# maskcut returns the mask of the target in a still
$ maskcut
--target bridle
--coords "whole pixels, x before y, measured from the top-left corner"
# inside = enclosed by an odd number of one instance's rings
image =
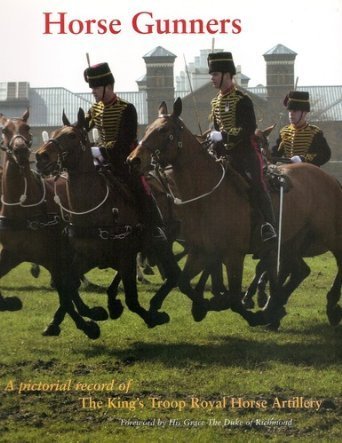
[[[55,138],[50,138],[46,141],[45,146],[46,146],[50,143],[54,145],[57,149],[58,154],[57,155],[56,167],[57,167],[56,171],[58,175],[58,176],[64,171],[63,162],[67,159],[70,154],[69,150],[64,150],[58,136]],[[75,126],[71,126],[75,129],[79,129],[81,135],[79,143],[81,150],[84,151],[87,149],[88,145],[88,138],[86,130],[77,128]],[[63,135],[65,134],[61,134],[60,137]]]
[[[172,143],[176,144],[177,148],[177,152],[181,150],[183,146],[182,136],[182,132],[184,128],[180,120],[178,120],[175,129],[174,133],[170,133],[163,143],[160,148],[149,146],[146,142],[143,143],[150,152],[152,159],[152,164],[160,166],[162,168],[167,165],[160,159],[161,152],[165,150]],[[171,118],[173,117],[165,115],[161,115],[157,118]]]
[[[15,163],[19,168],[20,172],[22,173],[25,167],[19,162],[14,149],[14,142],[18,139],[22,139],[24,142],[28,150],[32,144],[32,140],[25,137],[21,134],[14,134],[7,145],[6,145],[2,139],[1,149],[5,151],[9,159],[15,162]],[[6,202],[2,194],[0,200],[4,206],[18,206],[26,208],[38,206],[44,202],[46,197],[46,189],[44,180],[40,177],[41,182],[43,191],[42,197],[38,202],[30,204],[26,204],[24,203],[27,199],[28,182],[26,176],[23,176],[24,182],[24,191],[17,202]],[[31,172],[34,173],[34,171],[30,169]]]
[[[57,179],[64,171],[63,162],[66,160],[70,153],[69,150],[63,149],[62,142],[58,139],[65,134],[60,134],[59,137],[51,138],[45,143],[47,147],[49,143],[53,144],[57,149],[57,160],[56,164],[57,168],[57,173],[56,178],[54,184],[54,201],[60,208],[63,220],[65,220],[63,215],[63,211],[69,214],[76,215],[85,215],[90,213],[100,208],[107,200],[109,196],[110,190],[108,185],[106,181],[106,193],[102,201],[95,206],[85,211],[81,211],[77,212],[63,206],[60,196],[57,193]],[[76,126],[72,126],[74,130],[79,130],[81,134],[79,145],[83,152],[89,148],[88,137],[86,130],[82,128],[77,128]]]
[[[165,141],[161,146],[160,149],[151,147],[147,143],[143,141],[142,144],[150,151],[152,159],[152,165],[160,167],[162,173],[168,164],[160,159],[160,155],[162,151],[168,147],[170,143],[175,143],[177,147],[177,153],[183,148],[182,133],[184,126],[181,122],[181,120],[177,119],[177,123],[175,127],[175,132],[169,134]],[[186,200],[182,200],[176,197],[173,193],[171,189],[167,180],[166,179],[166,184],[169,193],[175,205],[184,205],[201,199],[210,195],[220,186],[223,181],[226,174],[226,170],[222,163],[220,163],[222,170],[222,175],[219,181],[211,190],[193,198]],[[160,115],[159,118],[172,118],[172,116]]]
[[[10,143],[5,144],[3,137],[0,145],[0,149],[4,151],[7,155],[9,159],[13,160],[18,166],[21,170],[23,167],[18,160],[14,148],[14,143],[17,139],[21,139],[24,142],[27,149],[30,149],[32,144],[32,140],[31,138],[29,139],[25,137],[21,134],[14,134],[11,138],[9,142]]]

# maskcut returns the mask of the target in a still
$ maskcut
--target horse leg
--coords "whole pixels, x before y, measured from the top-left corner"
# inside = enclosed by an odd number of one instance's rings
[[[337,326],[340,322],[342,318],[342,308],[338,303],[340,299],[341,295],[342,277],[342,254],[338,253],[334,253],[338,267],[338,271],[333,284],[327,295],[327,305],[326,310],[329,322],[333,326]]]
[[[7,274],[10,271],[22,262],[21,260],[16,257],[7,250],[3,248],[0,253],[0,278]],[[22,303],[20,299],[16,296],[8,297],[3,297],[0,291],[0,311],[16,311],[22,309]]]
[[[100,329],[96,322],[92,321],[85,321],[81,316],[75,309],[73,303],[77,289],[76,289],[68,284],[63,284],[62,287],[56,281],[56,287],[59,295],[60,303],[61,310],[64,310],[73,320],[77,328],[83,331],[89,338],[93,339],[97,339],[100,335]]]
[[[165,241],[166,242],[161,242],[156,245],[155,250],[157,253],[158,262],[162,268],[165,280],[161,286],[153,297],[150,302],[150,313],[156,312],[160,309],[165,299],[172,289],[177,286],[178,281],[181,271],[174,256],[172,251],[171,244]]]
[[[209,301],[209,309],[211,310],[218,311],[225,310],[230,308],[230,302],[229,293],[227,289],[224,285],[223,278],[222,261],[222,257],[213,257],[211,261],[208,263],[207,268],[211,276],[212,287],[211,291],[213,296]]]
[[[40,274],[40,266],[38,264],[32,263],[31,264],[30,272],[31,274],[34,278],[38,278]]]
[[[257,301],[258,307],[263,308],[267,303],[269,297],[268,296],[266,292],[266,286],[268,282],[268,276],[266,271],[261,274],[261,275],[258,281],[257,286]]]
[[[209,304],[208,300],[204,299],[203,293],[199,292],[191,286],[191,280],[200,272],[205,268],[206,262],[203,255],[192,253],[188,253],[188,254],[185,266],[180,276],[178,284],[180,291],[188,296],[192,302],[192,315],[195,321],[202,321],[205,317],[209,309]]]
[[[228,277],[229,290],[228,294],[231,310],[239,314],[247,321],[249,325],[254,326],[257,324],[255,320],[255,314],[250,311],[246,309],[242,302],[242,296],[241,296],[244,257],[243,253],[242,255],[236,255],[233,257],[226,257],[224,261]]]
[[[117,272],[112,282],[108,288],[107,290],[107,294],[108,298],[107,298],[109,314],[111,319],[117,319],[122,315],[124,308],[121,302],[121,301],[116,299],[118,292],[118,288],[121,281],[121,276],[119,272]]]
[[[140,304],[138,300],[138,296],[136,280],[136,261],[134,256],[133,258],[129,258],[121,262],[120,273],[124,287],[126,304],[129,309],[140,316],[150,328],[169,322],[169,316],[166,314],[155,311],[156,310],[150,311],[145,310]]]
[[[255,275],[244,296],[242,301],[244,305],[247,309],[253,309],[255,305],[254,300],[253,302],[253,297],[259,288],[259,284],[260,280],[265,274],[265,268],[264,264],[262,260],[259,260],[256,266],[255,273]]]
[[[269,325],[268,328],[272,330],[278,330],[280,325],[280,321],[286,314],[284,306],[284,298],[282,295],[280,288],[276,265],[276,251],[273,247],[262,259],[264,262],[270,285],[270,296],[266,305],[262,310],[256,312],[254,320],[256,325]]]
[[[289,276],[288,280],[283,285],[281,279],[279,284],[282,284],[281,288],[281,292],[284,304],[287,303],[290,296],[301,283],[304,279],[308,277],[311,271],[309,266],[305,262],[302,257],[297,257],[295,260],[291,258],[291,265],[285,271],[286,277]],[[285,277],[283,280],[285,281]]]

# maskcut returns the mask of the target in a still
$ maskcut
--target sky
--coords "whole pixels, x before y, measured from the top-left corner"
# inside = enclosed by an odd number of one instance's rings
[[[27,81],[31,87],[63,87],[74,92],[88,91],[88,87],[83,78],[83,72],[87,65],[86,53],[89,53],[91,64],[108,61],[116,80],[115,91],[138,91],[136,81],[145,74],[144,55],[157,46],[161,46],[177,55],[175,66],[175,75],[184,69],[184,57],[188,64],[199,54],[200,49],[219,48],[232,52],[236,65],[241,65],[243,73],[250,78],[250,87],[266,83],[264,53],[279,43],[296,52],[295,75],[298,79],[298,86],[325,85],[342,85],[342,0],[325,0],[319,3],[312,0],[286,0],[282,2],[267,0],[240,0],[232,2],[225,0],[206,1],[198,0],[29,0],[0,0],[1,22],[0,28],[1,44],[1,59],[0,82]],[[241,33],[232,33],[234,27],[227,25],[227,33],[181,34],[161,34],[157,32],[157,20],[201,19],[205,22],[214,19],[240,20]],[[79,21],[92,20],[117,21],[113,27],[117,34],[96,34],[100,27],[94,26],[94,34],[72,34],[67,27],[73,20],[74,32],[79,29]],[[52,35],[45,34],[45,13],[51,13],[51,20],[57,20],[59,12],[65,12],[66,35],[57,34],[58,25],[51,26]],[[151,34],[138,33],[133,27],[132,18],[140,12],[137,28],[145,33],[148,24],[153,29]]]

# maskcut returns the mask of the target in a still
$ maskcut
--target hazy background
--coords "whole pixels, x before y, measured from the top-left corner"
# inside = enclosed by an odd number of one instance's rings
[[[83,71],[87,64],[85,54],[89,52],[92,64],[105,61],[109,63],[116,79],[116,91],[137,91],[136,80],[145,73],[145,65],[142,57],[153,48],[160,45],[177,55],[175,66],[175,76],[184,68],[183,53],[189,64],[201,49],[210,48],[215,36],[215,47],[232,51],[235,63],[242,66],[242,72],[251,79],[249,85],[265,84],[265,65],[262,54],[277,44],[281,43],[296,52],[295,75],[299,77],[298,86],[342,84],[342,0],[326,0],[320,3],[309,0],[289,0],[282,2],[243,0],[232,2],[217,0],[213,2],[177,0],[159,2],[152,0],[67,0],[31,0],[24,2],[20,0],[0,0],[1,22],[0,27],[1,43],[1,59],[0,82],[17,81],[28,81],[32,87],[61,86],[74,92],[87,91],[83,78]],[[225,19],[241,19],[242,32],[238,34],[218,35],[141,35],[132,30],[131,19],[138,11],[151,11],[156,19]],[[121,19],[123,31],[118,35],[43,35],[44,27],[43,12],[67,12],[68,19]]]

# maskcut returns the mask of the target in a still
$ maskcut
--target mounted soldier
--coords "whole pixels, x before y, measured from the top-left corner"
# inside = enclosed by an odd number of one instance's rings
[[[263,218],[261,229],[261,235],[263,242],[276,238],[275,221],[271,199],[263,177],[263,161],[255,138],[256,120],[252,101],[249,96],[236,88],[233,78],[236,73],[236,69],[231,52],[221,52],[219,53],[209,53],[208,58],[209,72],[213,86],[220,91],[211,102],[211,113],[210,118],[213,124],[213,129],[209,136],[214,145],[218,155],[228,157],[232,166],[242,175],[246,178],[246,172],[252,179],[252,196],[253,202],[260,211]]]
[[[114,176],[127,185],[133,193],[139,207],[144,227],[144,246],[149,254],[155,254],[167,273],[167,268],[174,274],[178,274],[179,269],[166,238],[163,228],[163,221],[150,189],[143,176],[136,176],[131,174],[126,160],[130,153],[137,145],[137,113],[134,105],[125,101],[116,95],[114,91],[114,77],[107,62],[87,67],[84,72],[84,79],[89,85],[96,101],[89,110],[86,118],[89,130],[96,128],[100,134],[96,146],[91,147],[95,165],[104,170],[110,168]]]
[[[272,149],[272,155],[275,157],[283,157],[289,159],[294,163],[305,162],[320,166],[328,162],[331,156],[331,150],[320,128],[307,122],[307,115],[310,111],[309,93],[304,91],[290,91],[285,98],[284,103],[288,111],[290,124],[282,128],[275,145]]]

